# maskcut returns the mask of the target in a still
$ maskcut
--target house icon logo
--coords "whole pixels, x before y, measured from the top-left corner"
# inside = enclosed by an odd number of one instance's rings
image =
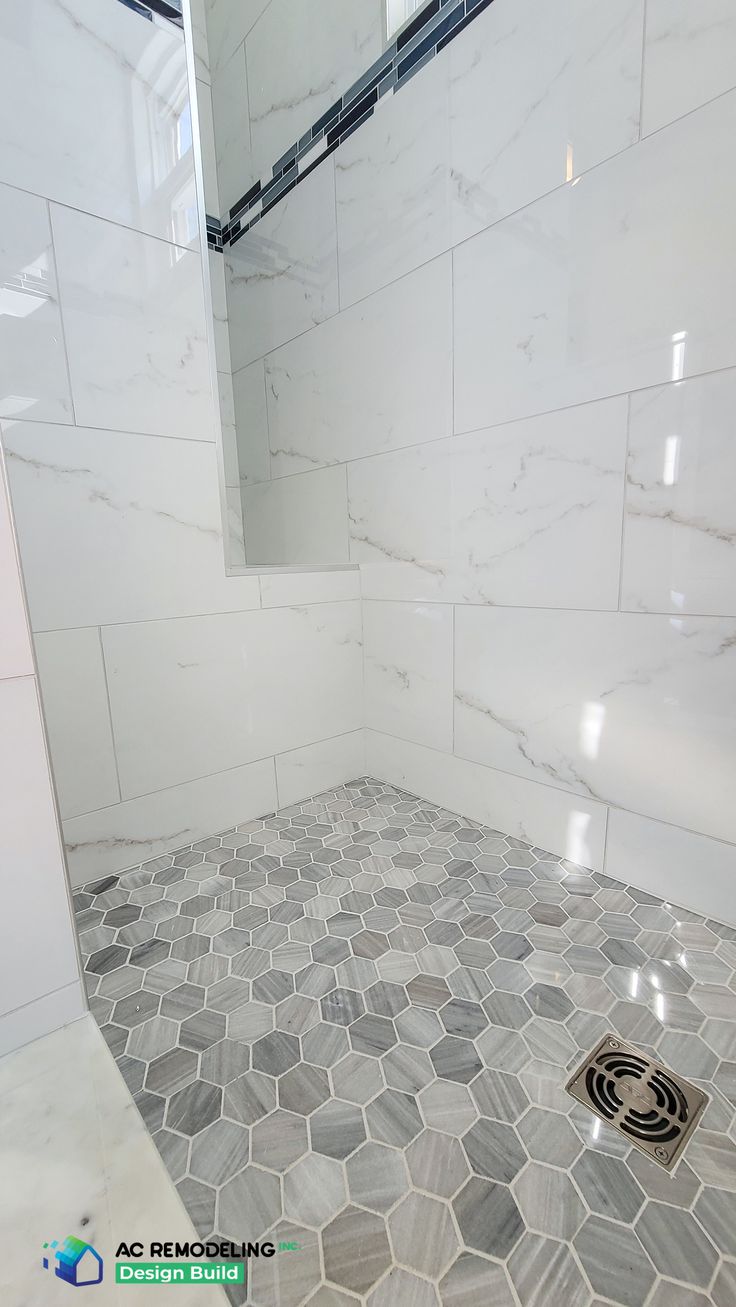
[[[101,1283],[103,1278],[103,1259],[92,1245],[74,1236],[68,1236],[63,1242],[53,1240],[43,1244],[44,1254],[42,1261],[43,1268],[48,1270],[52,1264],[57,1277],[76,1287],[82,1287]]]

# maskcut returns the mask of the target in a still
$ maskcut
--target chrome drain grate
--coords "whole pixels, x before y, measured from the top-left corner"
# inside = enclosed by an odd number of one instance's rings
[[[708,1096],[697,1087],[612,1034],[607,1034],[576,1070],[566,1086],[567,1092],[596,1115],[628,1138],[631,1143],[667,1170],[671,1170],[680,1156],[708,1101]]]

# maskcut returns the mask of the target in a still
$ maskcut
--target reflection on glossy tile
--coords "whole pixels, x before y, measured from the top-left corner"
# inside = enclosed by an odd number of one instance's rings
[[[733,750],[736,719],[730,711],[736,629],[732,621],[717,618],[685,619],[619,614],[492,610],[463,607],[456,614],[455,749],[463,757],[603,801],[729,839],[736,835],[724,786],[712,762],[714,747],[726,757]],[[541,681],[536,674],[540,649],[544,649],[545,675]],[[487,660],[488,647],[494,650],[492,667]]]
[[[269,355],[265,362],[272,475],[277,476],[308,470],[314,466],[364,457],[397,446],[433,440],[451,432],[451,270],[449,258],[435,262],[399,284],[341,314]]]
[[[206,339],[200,262],[197,255],[102,220],[52,205],[52,221],[76,418],[83,425],[204,440],[213,440],[213,412]],[[104,286],[104,313],[101,308]]]
[[[631,610],[736,615],[736,515],[729,489],[736,471],[732,426],[736,385],[736,373],[727,371],[680,382],[632,396],[628,458],[622,604]]]
[[[342,146],[336,156],[339,247],[342,303],[351,303],[530,202],[603,159],[633,144],[637,139],[640,88],[642,0],[631,0],[615,12],[571,0],[553,11],[541,0],[495,0],[494,4]],[[517,42],[525,57],[508,57]]]
[[[736,266],[723,222],[732,205],[730,176],[719,164],[736,127],[736,95],[731,93],[644,142],[463,245],[455,252],[456,431],[668,381],[676,366],[681,377],[734,364],[736,345],[729,305],[736,286]],[[669,232],[666,247],[658,238],[662,230]],[[600,248],[608,250],[605,262],[600,261]]]
[[[18,422],[2,424],[9,476],[22,545],[25,576],[34,629],[49,630],[257,607],[259,597],[256,577],[225,577],[216,447],[212,444],[141,436],[127,432],[77,428],[72,431],[50,424]],[[40,514],[46,526],[42,533],[35,528]],[[48,549],[49,535],[57,547]]]
[[[702,0],[695,6],[684,0],[648,0],[643,90],[643,131],[648,134],[736,86],[736,15],[729,0]]]
[[[337,312],[338,302],[333,168],[328,162],[293,191],[227,252],[225,258],[232,365],[234,372]]]
[[[359,607],[354,603],[217,616],[106,627],[103,636],[123,798],[130,798],[225,769],[359,727],[361,659]],[[298,666],[292,657],[295,640],[301,649]]]
[[[43,419],[69,423],[74,419],[66,367],[58,293],[47,204],[42,199],[0,184],[0,416]]]
[[[596,1292],[618,1307],[640,1307],[660,1282],[675,1293],[714,1278],[733,1245],[729,1222],[734,1148],[722,1099],[696,1133],[675,1176],[668,1177],[564,1094],[569,1062],[579,1059],[580,1013],[562,1000],[583,959],[574,928],[578,918],[597,932],[586,948],[613,1000],[620,987],[617,947],[623,943],[639,988],[606,1018],[606,1027],[625,1034],[633,1024],[675,1061],[698,1054],[707,1077],[717,1065],[718,1031],[674,1047],[654,1014],[662,988],[649,982],[662,944],[685,930],[714,967],[732,956],[728,929],[491,830],[366,777],[80,889],[75,902],[93,1002],[124,1075],[137,1086],[137,1101],[191,1213],[205,1232],[215,1217],[226,1235],[235,1234],[238,1218],[274,1238],[292,1222],[312,1230],[306,1273],[317,1303],[342,1303],[336,1286],[367,1297],[370,1307],[432,1307],[499,1302],[541,1307],[559,1296],[577,1307],[594,1307]],[[515,907],[518,934],[509,930],[509,895],[544,905],[550,887],[559,888],[569,911],[555,928],[557,951],[537,950]],[[664,991],[685,989],[702,1019],[729,990],[695,978],[680,947]],[[557,957],[560,998],[552,1015],[534,1018],[520,990],[535,1004],[550,957]],[[157,932],[144,947],[132,945],[121,914],[133,912]],[[482,1005],[452,995],[471,971],[489,996]],[[191,1039],[214,1038],[228,1008],[229,1035],[196,1057]],[[276,1265],[279,1300],[297,1307],[300,1292]],[[498,1026],[501,1003],[523,1005],[515,1031]],[[161,1021],[175,1030],[170,1052],[156,1055]],[[450,921],[457,934],[438,945],[435,928]],[[637,915],[643,907],[661,914],[658,931]],[[405,979],[375,981],[388,961]],[[315,1026],[293,1024],[311,1008],[323,1018]],[[478,935],[482,904],[488,913],[486,939]],[[396,1076],[420,1077],[399,1089]],[[168,932],[171,921],[182,923],[185,934]],[[675,1225],[678,1249],[664,1236]],[[275,1282],[264,1277],[264,1304]],[[716,1106],[718,1083],[706,1082]],[[382,1003],[395,1018],[375,1015]]]
[[[4,71],[0,87],[0,117],[5,125],[3,145],[3,179],[19,187],[183,245],[196,244],[195,195],[188,118],[186,59],[182,35],[166,23],[144,22],[122,4],[102,10],[95,0],[36,0],[16,12],[5,6],[0,17],[0,49]],[[96,111],[89,112],[90,96]]]

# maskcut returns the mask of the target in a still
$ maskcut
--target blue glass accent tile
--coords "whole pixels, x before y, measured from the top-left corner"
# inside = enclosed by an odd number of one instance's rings
[[[293,162],[297,153],[298,145],[294,143],[280,158],[273,166],[273,176],[281,175],[289,166],[293,166]]]
[[[342,110],[343,102],[342,97],[337,101],[313,125],[311,134],[313,140],[323,132],[323,131]]]
[[[124,5],[134,12],[147,19],[152,22],[152,14],[149,10],[135,0],[120,0]]]
[[[397,51],[401,51],[410,40],[436,16],[440,8],[440,0],[431,0],[431,2],[421,9],[416,16],[399,35],[396,41]]]

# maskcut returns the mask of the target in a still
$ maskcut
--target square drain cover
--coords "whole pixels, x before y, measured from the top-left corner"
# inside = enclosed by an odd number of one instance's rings
[[[627,1137],[631,1143],[667,1170],[671,1170],[680,1156],[708,1101],[708,1096],[697,1087],[612,1034],[607,1034],[576,1070],[566,1086],[567,1092],[597,1116]]]

